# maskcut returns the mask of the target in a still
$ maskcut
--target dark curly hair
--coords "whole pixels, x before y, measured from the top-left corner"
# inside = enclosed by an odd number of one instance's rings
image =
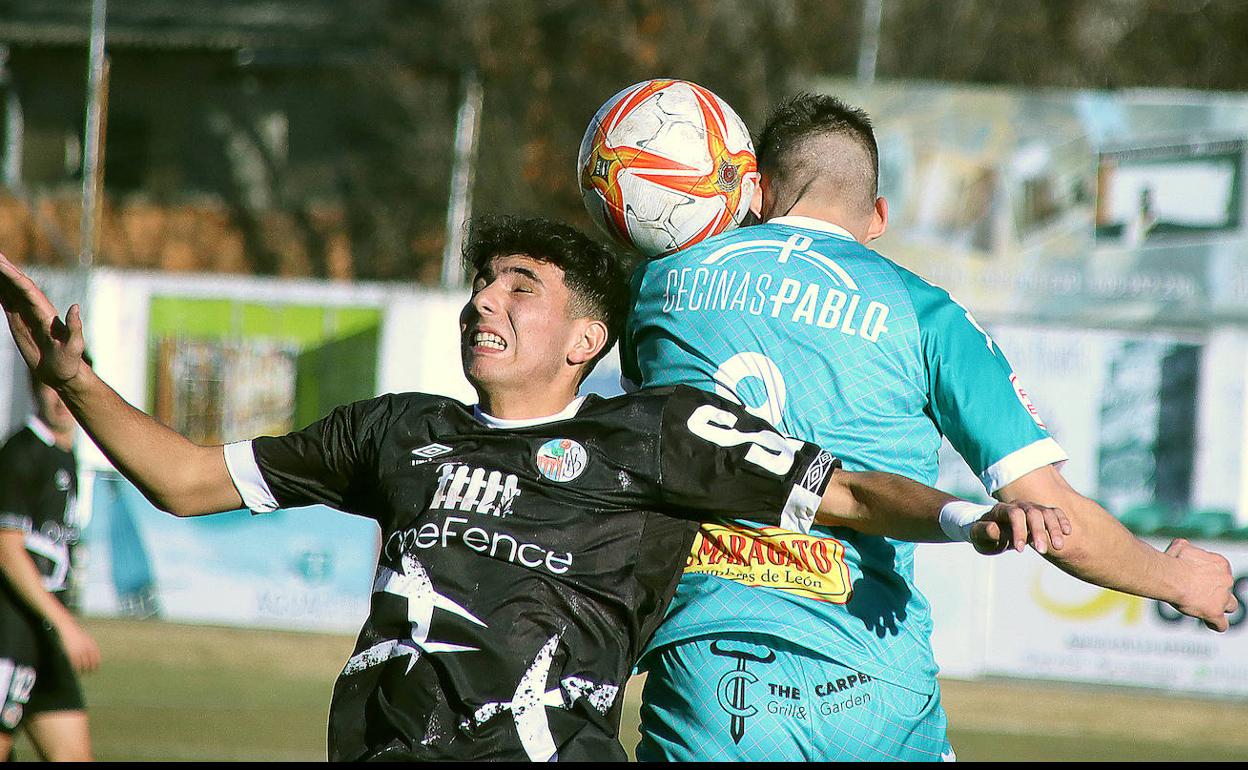
[[[588,317],[603,321],[608,331],[608,340],[601,353],[584,370],[585,377],[603,356],[608,353],[622,332],[629,309],[629,281],[628,264],[614,251],[566,224],[541,218],[523,218],[511,216],[490,216],[473,219],[463,251],[464,266],[471,276],[480,273],[494,257],[521,254],[560,268],[572,297],[570,312],[577,318]]]

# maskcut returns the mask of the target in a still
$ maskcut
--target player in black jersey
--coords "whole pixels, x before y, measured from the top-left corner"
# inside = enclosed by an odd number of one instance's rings
[[[617,257],[574,230],[551,222],[506,220],[477,228],[466,251],[476,279],[461,318],[462,364],[481,401],[475,408],[441,397],[418,394],[389,395],[341,407],[304,431],[218,447],[197,447],[128,405],[78,360],[82,323],[74,306],[63,324],[36,286],[0,257],[0,295],[21,353],[42,379],[55,384],[81,422],[122,472],[157,505],[180,516],[250,507],[256,513],[319,502],[375,519],[383,532],[370,615],[335,687],[328,730],[331,759],[624,759],[617,737],[622,687],[638,652],[663,615],[700,520],[733,513],[800,531],[815,521],[916,540],[973,539],[983,551],[1022,546],[1030,536],[1060,548],[1063,517],[1054,509],[1000,505],[952,522],[947,513],[966,503],[897,476],[839,471],[839,462],[817,447],[783,437],[736,405],[687,387],[610,399],[576,398],[579,383],[615,340],[628,302],[625,272]],[[768,558],[784,560],[838,556],[778,550]]]
[[[11,754],[13,733],[22,726],[37,750],[47,760],[88,760],[91,754],[87,716],[75,670],[91,671],[99,664],[98,647],[65,606],[63,598],[71,581],[71,550],[80,535],[76,514],[77,468],[72,449],[77,425],[55,390],[31,378],[36,413],[0,449],[0,762]]]

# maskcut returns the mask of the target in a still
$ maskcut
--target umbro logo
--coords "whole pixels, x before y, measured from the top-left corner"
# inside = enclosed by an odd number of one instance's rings
[[[835,457],[826,451],[821,451],[809,467],[800,485],[808,490],[815,491],[820,489],[823,482],[828,473],[836,468],[839,464]]]
[[[425,461],[444,455],[452,451],[451,447],[437,443],[433,443],[417,449],[412,450],[411,454]]]

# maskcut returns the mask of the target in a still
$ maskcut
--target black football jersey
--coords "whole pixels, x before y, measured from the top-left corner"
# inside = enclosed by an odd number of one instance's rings
[[[66,590],[69,581],[70,549],[78,540],[80,535],[75,513],[77,493],[77,468],[74,454],[44,440],[28,425],[11,437],[0,450],[0,528],[23,531],[26,548],[39,571],[46,589],[54,593]]]
[[[589,395],[574,417],[526,427],[490,428],[457,400],[418,394],[389,395],[343,407],[303,431],[251,442],[258,484],[247,484],[234,463],[230,469],[253,510],[321,503],[375,519],[382,527],[382,545],[369,618],[335,687],[329,722],[330,759],[624,760],[617,738],[622,688],[641,649],[663,616],[701,519],[745,515],[766,524],[807,529],[837,461],[818,447],[777,435],[769,425],[716,396],[684,386],[605,400]]]

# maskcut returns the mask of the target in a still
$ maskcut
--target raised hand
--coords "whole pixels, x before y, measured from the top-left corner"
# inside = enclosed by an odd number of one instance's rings
[[[1064,544],[1064,537],[1071,534],[1072,528],[1068,518],[1061,509],[1021,501],[1012,503],[998,503],[971,527],[970,541],[979,553],[987,555],[999,554],[1011,548],[1022,553],[1028,543],[1041,555],[1053,550],[1060,550]]]
[[[23,358],[39,380],[53,387],[61,386],[77,376],[83,365],[84,342],[80,309],[76,304],[70,307],[63,322],[58,315],[57,310],[35,283],[4,256],[0,254],[0,301],[14,339]]]

